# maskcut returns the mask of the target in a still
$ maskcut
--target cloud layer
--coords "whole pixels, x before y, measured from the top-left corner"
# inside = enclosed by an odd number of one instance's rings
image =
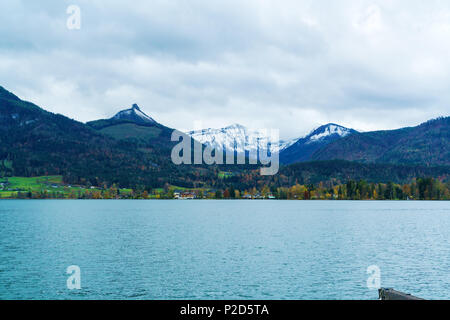
[[[394,1],[269,1],[265,0],[189,1],[92,1],[82,0],[37,2],[13,0],[0,4],[0,84],[25,99],[33,101],[51,111],[65,114],[82,122],[110,116],[135,102],[160,123],[173,127],[191,130],[199,119],[205,126],[216,127],[239,123],[254,128],[280,128],[282,137],[295,137],[319,124],[332,122],[362,130],[385,129],[417,124],[430,118],[450,114],[450,3],[441,1],[398,0]],[[66,28],[67,8],[72,3],[81,8],[81,30],[70,30]]]

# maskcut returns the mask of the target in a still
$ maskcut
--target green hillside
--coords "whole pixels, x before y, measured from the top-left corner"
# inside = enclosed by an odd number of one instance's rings
[[[99,132],[112,137],[116,139],[137,139],[142,141],[151,140],[157,138],[161,133],[163,129],[156,127],[151,127],[141,126],[131,123],[125,123],[116,125],[105,127],[99,130]]]
[[[326,146],[315,153],[312,160],[331,160],[335,159],[364,162],[369,163],[387,163],[431,166],[450,165],[450,116],[429,121],[416,127],[398,129],[398,130],[379,131],[363,133],[356,133],[344,138],[338,140]]]
[[[143,144],[113,138],[107,134],[103,134],[84,124],[61,115],[48,112],[31,103],[21,100],[0,86],[0,173],[4,176],[36,176],[61,175],[66,183],[99,186],[116,184],[122,187],[134,187],[138,186],[161,187],[166,183],[183,186],[202,185],[202,175],[207,174],[215,176],[214,172],[203,171],[198,172],[194,166],[175,166],[170,159],[171,142],[170,141],[170,128],[161,129],[157,139],[148,141]],[[151,129],[151,135],[155,136],[159,127]],[[115,129],[111,131],[116,133],[123,129]]]

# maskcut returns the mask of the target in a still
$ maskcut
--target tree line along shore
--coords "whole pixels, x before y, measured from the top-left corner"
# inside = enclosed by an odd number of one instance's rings
[[[143,186],[132,189],[119,187],[114,184],[110,186],[81,186],[64,183],[62,176],[46,176],[42,177],[16,177],[0,178],[0,199],[7,199],[231,199],[310,200],[450,200],[450,182],[443,182],[434,178],[415,178],[411,183],[399,184],[391,182],[385,183],[370,183],[363,180],[358,181],[352,180],[342,183],[333,185],[329,183],[309,184],[305,185],[296,183],[290,187],[279,187],[267,184],[245,189],[238,188],[231,185],[225,188],[184,188],[171,185],[167,183],[161,188],[147,188]]]

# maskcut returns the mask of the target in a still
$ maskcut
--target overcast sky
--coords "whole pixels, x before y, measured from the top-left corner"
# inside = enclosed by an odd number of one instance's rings
[[[450,114],[450,1],[374,1],[354,0],[305,1],[227,0],[222,1],[116,0],[27,1],[9,0],[0,2],[0,85],[50,111],[60,113],[81,121],[110,117],[134,103],[160,123],[179,129],[192,129],[197,121],[202,121],[204,127],[219,127],[237,123],[253,128],[280,128],[282,137],[296,137],[318,125],[332,122],[361,130],[389,129],[418,124],[431,118]],[[81,10],[81,29],[73,30],[67,29],[67,6],[76,4]]]

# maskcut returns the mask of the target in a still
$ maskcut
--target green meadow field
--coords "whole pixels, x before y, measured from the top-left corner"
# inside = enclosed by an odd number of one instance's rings
[[[46,197],[50,196],[62,198],[70,198],[77,197],[81,194],[88,193],[101,192],[102,188],[94,187],[89,188],[81,186],[73,186],[64,183],[62,176],[55,176],[27,177],[10,177],[0,178],[0,198],[20,198],[21,194],[26,196],[30,194],[39,195]],[[131,194],[132,190],[130,189],[120,189],[120,194]]]
[[[131,189],[122,188],[118,189],[70,185],[64,182],[62,176],[57,175],[55,176],[25,177],[8,177],[0,178],[0,199],[42,198],[53,198],[66,199],[83,198],[92,199],[131,198],[160,199],[169,197],[172,198],[175,191],[186,191],[207,193],[207,189],[199,188],[190,189],[171,185],[168,186],[167,191],[163,188],[155,188],[144,195],[143,191],[139,191],[135,192]]]

